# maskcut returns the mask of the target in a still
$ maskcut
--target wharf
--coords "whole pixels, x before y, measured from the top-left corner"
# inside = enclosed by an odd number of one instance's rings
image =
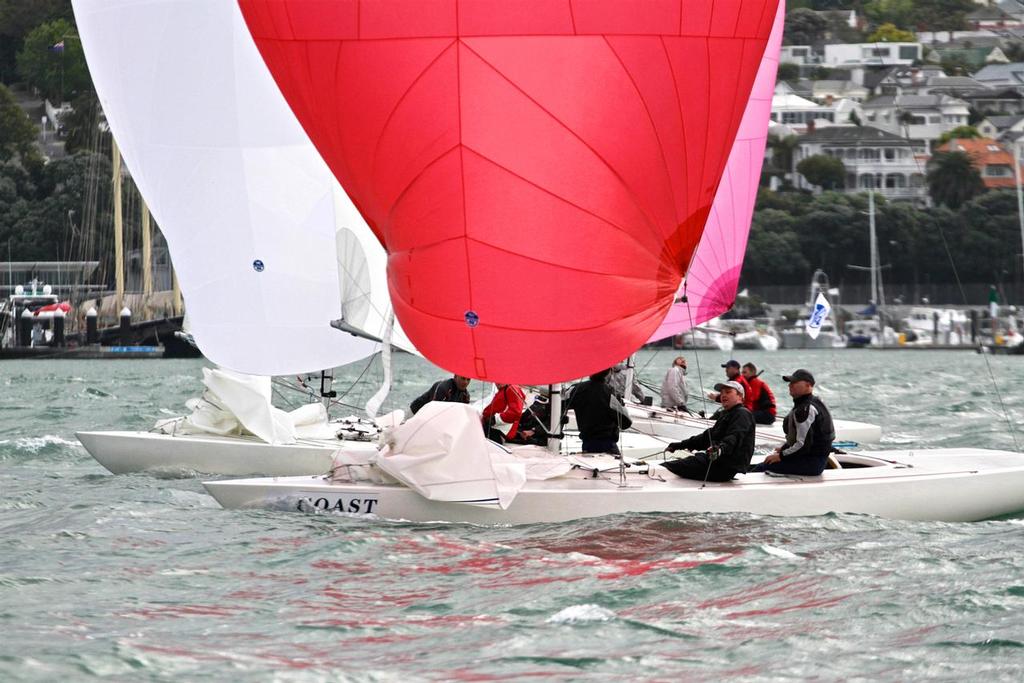
[[[165,348],[161,346],[97,346],[91,345],[74,347],[52,347],[48,346],[30,347],[14,347],[0,348],[0,360],[29,359],[155,359],[165,358]]]
[[[927,344],[899,345],[894,345],[880,346],[870,345],[859,347],[879,351],[927,351],[932,350],[955,351],[964,351],[977,352],[978,345],[965,344],[952,345],[950,344]]]

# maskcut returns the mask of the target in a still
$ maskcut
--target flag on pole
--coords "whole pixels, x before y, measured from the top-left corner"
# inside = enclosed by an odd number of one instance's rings
[[[812,339],[816,339],[820,332],[820,328],[827,318],[831,309],[830,305],[823,293],[819,292],[813,307],[806,326],[807,333]]]
[[[64,52],[64,40],[62,40],[57,43],[51,46],[50,50],[57,52]]]
[[[998,314],[998,293],[995,286],[991,286],[989,292],[988,301],[989,299],[990,318],[996,318]]]

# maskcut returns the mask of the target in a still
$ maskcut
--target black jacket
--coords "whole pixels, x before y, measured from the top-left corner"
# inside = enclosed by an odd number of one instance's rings
[[[416,414],[426,403],[433,401],[470,403],[470,396],[468,391],[458,389],[453,378],[448,379],[440,381],[433,384],[429,390],[417,398],[411,403],[410,407],[412,414]]]
[[[794,399],[794,408],[786,417],[783,424],[786,436],[786,443],[781,452],[781,456],[784,460],[806,457],[825,458],[830,453],[835,436],[833,421],[829,411],[822,401],[811,393]]]
[[[618,440],[619,431],[630,428],[632,423],[624,408],[607,382],[587,380],[575,386],[565,404],[565,410],[574,409],[581,438],[585,441],[600,439]]]
[[[712,480],[730,479],[734,474],[747,472],[753,454],[755,441],[755,422],[750,410],[741,404],[727,410],[721,410],[714,416],[715,424],[700,434],[672,445],[678,448],[693,451],[705,450],[713,446],[720,449],[719,456],[711,465]]]

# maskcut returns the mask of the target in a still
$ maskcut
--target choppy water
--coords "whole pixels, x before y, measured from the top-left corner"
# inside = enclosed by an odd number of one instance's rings
[[[184,400],[199,393],[199,361],[37,361],[0,363],[0,681],[215,680],[246,681],[593,679],[683,680],[860,679],[1022,680],[1024,674],[1024,522],[1014,519],[970,524],[899,522],[853,515],[785,519],[752,515],[623,515],[562,524],[502,528],[383,522],[329,515],[221,510],[194,480],[108,475],[73,439],[78,429],[148,428],[155,419],[181,412]],[[998,396],[1018,429],[1024,412],[1024,358],[990,358],[996,389],[982,357],[966,352],[821,351],[739,355],[767,366],[773,387],[783,389],[776,376],[799,365],[811,368],[836,416],[882,423],[890,447],[980,446],[1013,449]],[[415,358],[401,357],[394,403],[401,406],[441,374]],[[674,353],[642,356],[646,377],[659,379]],[[721,354],[701,354],[700,373],[707,382],[719,378]],[[346,397],[356,404],[376,388],[362,383]],[[691,380],[699,374],[691,351]],[[362,368],[344,373],[353,382]]]

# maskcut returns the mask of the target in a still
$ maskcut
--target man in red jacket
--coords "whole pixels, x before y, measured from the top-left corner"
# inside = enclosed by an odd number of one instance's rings
[[[741,372],[749,387],[751,401],[753,405],[751,409],[754,417],[755,423],[769,425],[774,423],[777,414],[776,401],[773,393],[766,383],[760,378],[760,374],[753,363],[747,362],[742,367]]]
[[[725,371],[728,381],[734,381],[741,385],[744,389],[743,404],[747,409],[753,411],[753,401],[751,398],[751,389],[741,371],[741,365],[736,359],[730,359],[721,366]],[[708,396],[710,400],[720,402],[720,397],[718,392],[708,392]]]
[[[489,404],[483,411],[482,416],[485,432],[490,439],[503,443],[516,437],[520,420],[525,407],[525,394],[521,388],[513,384],[496,384],[497,392]],[[532,432],[519,435],[527,439],[532,436]]]

